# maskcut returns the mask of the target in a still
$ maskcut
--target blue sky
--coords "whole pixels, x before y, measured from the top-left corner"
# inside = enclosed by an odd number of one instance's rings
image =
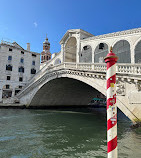
[[[24,48],[26,48],[26,43],[31,42],[31,50],[40,53],[42,50],[42,43],[45,39],[47,32],[47,35],[51,44],[51,53],[59,52],[61,48],[59,42],[65,33],[69,29],[76,29],[80,28],[89,32],[95,35],[105,34],[108,33],[130,29],[134,28],[141,27],[141,0],[0,0],[0,41],[2,38],[9,39],[15,41],[19,44]]]

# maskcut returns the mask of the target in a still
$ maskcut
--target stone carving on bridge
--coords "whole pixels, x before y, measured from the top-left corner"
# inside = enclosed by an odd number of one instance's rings
[[[136,87],[138,91],[141,91],[141,81],[137,80],[134,80],[135,84]]]
[[[118,82],[117,85],[116,89],[117,95],[124,96],[125,96],[125,83]]]

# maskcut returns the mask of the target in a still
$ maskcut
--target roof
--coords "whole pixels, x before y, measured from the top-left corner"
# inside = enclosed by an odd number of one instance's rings
[[[100,39],[103,38],[112,37],[124,35],[132,34],[136,33],[140,33],[141,32],[141,28],[135,28],[133,29],[132,29],[121,31],[110,33],[96,36],[92,37],[89,37],[85,39],[82,40],[84,41],[96,39]]]
[[[2,40],[1,43],[1,45],[5,45],[19,49],[25,51],[36,54],[38,54],[36,55],[40,54],[40,53],[29,51],[23,48],[16,42],[11,42],[13,43],[6,41]]]
[[[49,44],[50,46],[50,44],[47,37],[46,36],[45,42],[44,40],[43,44]]]
[[[70,29],[72,30],[68,30],[60,41],[59,43],[61,44],[62,43],[66,40],[67,37],[69,37],[69,33],[81,33],[86,35],[90,37],[94,36],[94,35],[88,32],[81,29]]]
[[[23,49],[24,50],[18,43],[14,42],[12,44],[17,48]]]

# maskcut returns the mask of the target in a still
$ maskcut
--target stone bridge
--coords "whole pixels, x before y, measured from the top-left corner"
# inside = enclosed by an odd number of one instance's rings
[[[63,106],[72,105],[76,106],[83,105],[88,105],[91,99],[96,96],[101,94],[106,95],[106,66],[104,63],[104,58],[109,51],[110,46],[113,46],[113,51],[119,58],[116,69],[117,75],[117,105],[120,110],[134,122],[138,122],[141,121],[141,28],[136,28],[138,29],[134,29],[101,35],[97,36],[92,35],[92,34],[80,29],[76,29],[68,30],[63,37],[60,42],[61,48],[61,52],[52,54],[52,59],[48,62],[41,64],[41,68],[39,72],[33,77],[22,91],[17,95],[17,99],[19,99],[21,104],[25,104],[27,106]]]
[[[94,64],[80,63],[78,64],[65,62],[54,66],[46,66],[41,69],[30,81],[26,86],[17,96],[21,104],[28,106],[58,106],[77,105],[75,106],[84,105],[88,105],[88,104],[92,98],[100,94],[106,95],[106,65],[101,63]],[[141,118],[141,91],[140,93],[141,87],[140,85],[141,81],[141,65],[133,64],[117,64],[117,84],[116,82],[117,88],[117,105],[120,110],[128,117],[134,122],[139,122]]]

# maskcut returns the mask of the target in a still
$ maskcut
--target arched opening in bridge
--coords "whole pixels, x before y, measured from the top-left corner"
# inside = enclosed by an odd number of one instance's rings
[[[33,106],[87,106],[93,98],[100,97],[105,97],[100,92],[89,85],[85,83],[75,79],[64,77],[63,78],[59,78],[52,80],[48,82],[43,86],[39,89],[33,98],[30,105]]]
[[[120,63],[131,63],[131,58],[130,45],[128,41],[124,40],[121,40],[117,42],[113,47],[113,51],[118,57],[119,58],[117,62]]]
[[[56,108],[54,109],[63,108],[68,109],[69,107],[74,108],[86,107],[91,102],[93,98],[104,98],[106,97],[93,87],[89,85],[89,83],[86,84],[86,83],[76,79],[64,77],[60,78],[58,78],[51,80],[43,85],[34,95],[34,96],[31,101],[29,107],[32,108]],[[105,110],[101,113],[105,112],[106,114],[106,107]],[[97,111],[97,109],[94,110],[95,106],[92,110]],[[126,110],[124,110],[125,113],[126,115]]]
[[[104,59],[108,53],[108,45],[105,43],[102,43],[98,44],[98,45],[95,50],[94,55],[94,63],[105,63],[104,60]]]
[[[91,63],[92,61],[92,49],[90,45],[85,45],[87,46],[84,46],[80,54],[79,55],[79,62],[84,63]]]
[[[77,42],[75,37],[70,37],[65,46],[65,57],[64,61],[67,62],[76,62],[76,54]]]
[[[135,49],[135,63],[141,63],[141,41],[139,41],[136,46]]]

